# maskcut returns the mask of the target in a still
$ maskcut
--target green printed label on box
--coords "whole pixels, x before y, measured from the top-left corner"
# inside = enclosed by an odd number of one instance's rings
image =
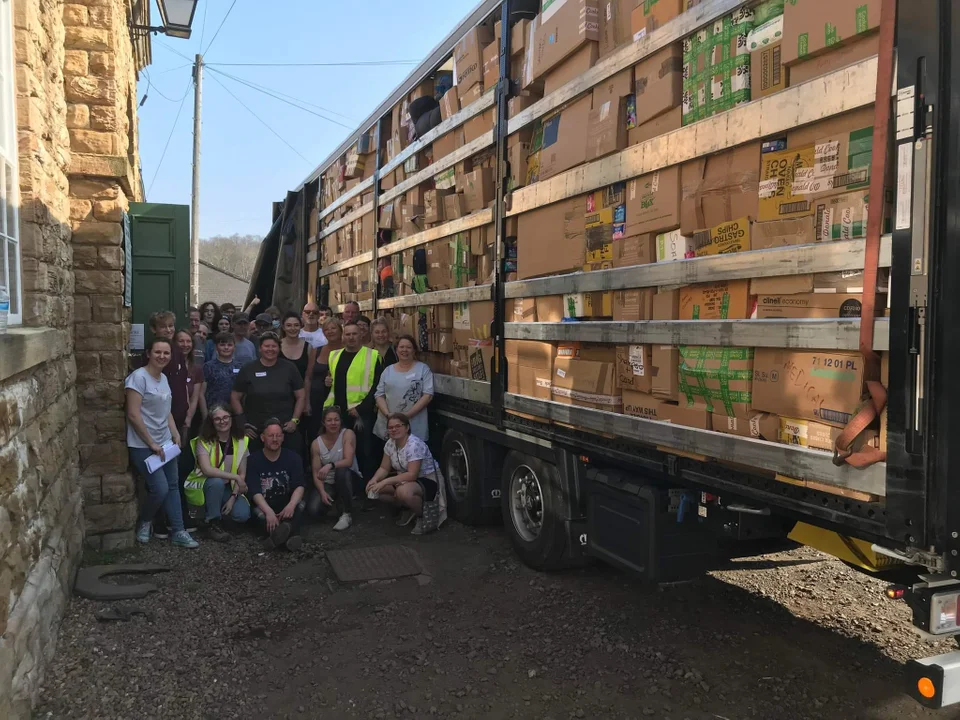
[[[829,47],[836,44],[840,41],[837,31],[837,27],[832,23],[827,22],[824,26],[825,34],[825,46]]]
[[[809,38],[808,33],[803,33],[798,36],[798,56],[802,58],[808,54],[809,50]]]
[[[855,25],[857,34],[864,33],[869,29],[867,4],[856,7],[855,16]]]

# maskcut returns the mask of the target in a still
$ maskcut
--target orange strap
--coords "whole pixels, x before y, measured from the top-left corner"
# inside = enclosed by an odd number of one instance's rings
[[[870,398],[870,402],[864,405],[850,421],[835,441],[834,463],[839,466],[845,463],[858,468],[862,468],[885,460],[887,454],[872,446],[867,446],[855,452],[850,448],[858,436],[869,428],[880,415],[886,405],[887,397],[887,392],[881,383],[877,381],[867,381],[866,385]]]

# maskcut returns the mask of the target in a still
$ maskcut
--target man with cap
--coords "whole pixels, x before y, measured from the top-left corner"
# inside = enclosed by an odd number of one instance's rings
[[[255,317],[254,322],[255,326],[251,334],[251,338],[255,343],[260,336],[260,335],[269,330],[273,329],[273,317],[267,313],[260,313]]]
[[[250,322],[249,317],[246,313],[238,312],[233,315],[232,324],[235,340],[235,344],[234,359],[239,362],[241,366],[253,361],[257,359],[257,350],[255,344],[249,339],[250,331]]]

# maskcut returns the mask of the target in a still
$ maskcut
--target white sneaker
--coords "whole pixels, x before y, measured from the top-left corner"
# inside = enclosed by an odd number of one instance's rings
[[[333,528],[334,531],[344,531],[351,527],[352,523],[352,517],[349,513],[345,513],[340,516],[338,521]]]

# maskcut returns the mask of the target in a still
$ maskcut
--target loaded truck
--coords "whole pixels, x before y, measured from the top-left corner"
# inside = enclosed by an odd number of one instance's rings
[[[487,0],[481,2],[315,171],[273,208],[273,228],[265,241],[250,292],[281,306],[311,299],[340,311],[348,301],[415,337],[436,378],[429,439],[442,465],[455,517],[468,524],[500,519],[521,559],[535,569],[557,569],[596,558],[659,582],[690,578],[741,545],[788,538],[820,549],[889,582],[888,596],[908,602],[918,630],[936,638],[960,634],[960,447],[950,439],[960,420],[960,392],[951,379],[960,344],[954,324],[960,295],[960,85],[960,12],[945,0]],[[960,701],[960,652],[913,661],[906,669],[908,693],[929,707]]]

